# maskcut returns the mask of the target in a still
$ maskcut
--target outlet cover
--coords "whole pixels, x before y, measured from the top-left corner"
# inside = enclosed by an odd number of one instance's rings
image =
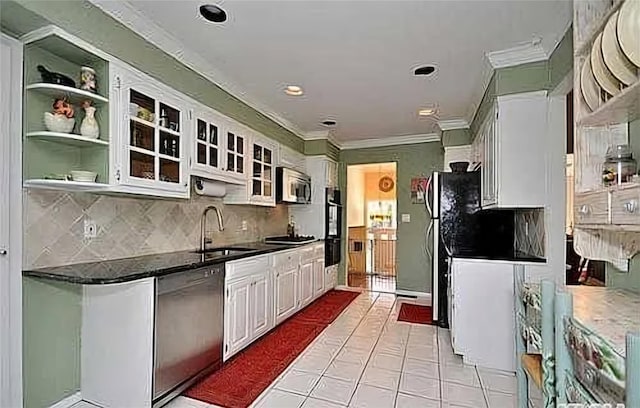
[[[90,219],[85,219],[84,222],[84,238],[87,239],[92,239],[97,237],[97,226],[95,221]]]
[[[247,221],[243,220],[241,224],[241,227],[242,231],[246,231],[248,230],[248,226]]]
[[[401,217],[401,222],[404,223],[410,223],[411,221],[411,215],[409,214],[402,214]]]

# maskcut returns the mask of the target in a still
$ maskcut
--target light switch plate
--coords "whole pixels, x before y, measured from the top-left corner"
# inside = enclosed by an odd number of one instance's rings
[[[409,223],[411,222],[411,218],[410,214],[403,214],[402,213],[401,218],[402,223]]]

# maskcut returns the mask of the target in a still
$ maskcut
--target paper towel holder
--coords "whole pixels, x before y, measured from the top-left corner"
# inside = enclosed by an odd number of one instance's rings
[[[217,181],[211,181],[200,178],[196,178],[194,185],[194,190],[196,194],[214,197],[224,197],[226,194],[226,186],[223,182]]]

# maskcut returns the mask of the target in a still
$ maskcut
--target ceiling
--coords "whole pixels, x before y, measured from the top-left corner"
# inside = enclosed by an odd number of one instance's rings
[[[328,117],[337,121],[334,136],[341,141],[432,133],[437,131],[436,120],[469,119],[482,94],[488,75],[485,53],[510,48],[539,38],[548,56],[565,31],[571,18],[571,1],[228,1],[210,0],[223,8],[229,17],[224,24],[209,23],[199,16],[198,7],[204,2],[188,0],[162,1],[127,0],[145,22],[164,30],[163,36],[181,44],[183,55],[192,55],[206,67],[197,67],[235,95],[273,116],[277,116],[295,132],[304,133],[326,129],[319,123]],[[423,64],[435,64],[438,70],[430,77],[414,77],[412,69]],[[305,95],[298,97],[286,96],[282,90],[288,83],[304,87]],[[437,105],[438,117],[418,117],[417,110],[422,106]]]

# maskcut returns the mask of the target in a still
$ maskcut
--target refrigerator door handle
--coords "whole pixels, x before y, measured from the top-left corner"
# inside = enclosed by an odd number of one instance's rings
[[[431,220],[428,227],[426,231],[426,253],[427,253],[430,260],[434,257],[433,256],[430,249],[429,249],[431,238],[431,232],[433,229],[433,224],[434,224],[433,220]]]
[[[424,198],[426,207],[429,214],[432,218],[433,214],[432,209],[429,202],[429,193],[433,176],[429,176],[427,180],[426,187],[424,193]]]

